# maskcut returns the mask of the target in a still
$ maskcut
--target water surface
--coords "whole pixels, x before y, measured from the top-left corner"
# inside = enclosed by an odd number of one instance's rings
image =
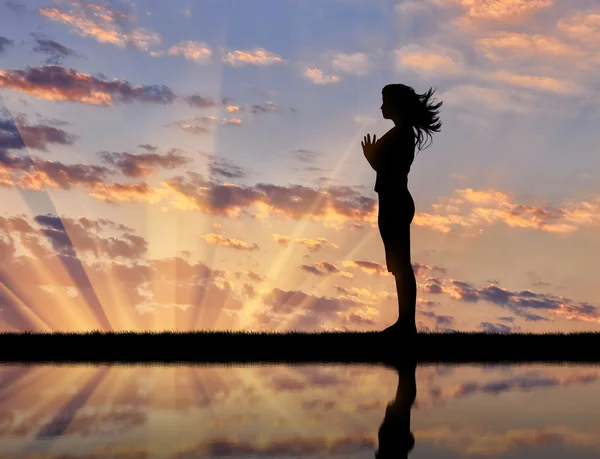
[[[600,449],[600,367],[535,365],[529,366],[458,366],[424,365],[398,372],[386,367],[345,365],[183,366],[0,365],[0,458],[60,458],[162,458],[183,459],[217,457],[285,458],[304,457],[374,458],[377,450],[381,457],[437,458],[479,457],[494,458],[599,458]]]

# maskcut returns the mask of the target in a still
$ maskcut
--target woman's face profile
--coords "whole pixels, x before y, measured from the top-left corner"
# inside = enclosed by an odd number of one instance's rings
[[[381,106],[382,115],[384,119],[392,119],[398,115],[396,108],[384,97],[383,98],[383,102]]]

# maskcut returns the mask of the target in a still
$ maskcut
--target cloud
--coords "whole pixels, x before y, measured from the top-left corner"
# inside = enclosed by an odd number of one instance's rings
[[[456,3],[462,6],[466,10],[465,14],[469,19],[490,20],[505,20],[523,16],[543,9],[553,7],[554,0],[444,0],[448,3]]]
[[[300,436],[265,442],[238,440],[227,438],[216,438],[198,444],[180,452],[181,457],[213,456],[271,458],[280,457],[332,455],[358,456],[365,455],[376,447],[374,439],[359,435],[351,437],[335,437],[309,438]],[[297,389],[302,388],[306,385],[300,381],[298,386],[290,386]]]
[[[511,326],[499,323],[494,323],[489,322],[485,321],[481,322],[478,328],[485,332],[490,333],[511,333],[516,332],[521,330],[520,326]]]
[[[26,9],[24,5],[20,3],[15,0],[6,0],[5,3],[7,7],[15,13],[19,14],[24,12]]]
[[[93,225],[84,226],[74,219],[49,215],[38,215],[33,219],[42,227],[41,231],[51,243],[54,250],[61,255],[75,257],[78,253],[87,252],[92,253],[97,257],[106,256],[112,259],[120,258],[130,260],[140,259],[146,255],[148,245],[144,238],[127,232],[120,237],[103,237],[96,234],[92,231]]]
[[[421,264],[416,262],[412,262],[412,266],[415,276],[419,277],[424,275],[426,271],[436,272],[442,274],[447,274],[448,270],[446,268],[440,267],[433,265]]]
[[[148,144],[141,144],[137,146],[144,149],[147,151],[152,152],[156,151],[158,147]]]
[[[304,71],[303,75],[310,80],[315,84],[323,85],[328,84],[337,83],[340,81],[340,77],[336,75],[327,75],[322,71],[316,68],[308,68]]]
[[[585,201],[579,203],[569,202],[561,207],[554,207],[544,203],[533,205],[520,204],[512,202],[512,197],[492,189],[484,190],[463,189],[454,191],[458,198],[440,198],[441,204],[432,205],[435,213],[417,213],[412,223],[416,225],[447,233],[454,227],[479,228],[501,223],[511,228],[524,228],[560,234],[569,234],[586,225],[600,225],[600,206]],[[466,215],[459,215],[460,207],[472,206]]]
[[[36,45],[33,49],[34,52],[41,53],[47,55],[48,57],[46,61],[47,64],[53,64],[57,65],[61,64],[65,57],[79,56],[74,50],[63,45],[53,40],[36,37],[35,39]]]
[[[161,43],[161,39],[159,34],[142,28],[132,27],[136,20],[133,14],[122,11],[113,10],[109,6],[79,1],[68,0],[68,10],[56,7],[40,8],[38,11],[41,16],[51,21],[64,24],[74,33],[84,37],[91,37],[101,43],[108,43],[122,48],[131,47],[147,52],[152,47]]]
[[[523,75],[512,73],[505,71],[499,71],[489,74],[491,78],[514,85],[523,87],[558,93],[569,94],[581,92],[583,89],[570,82],[559,80],[551,77],[547,77],[531,75]]]
[[[192,162],[191,158],[181,155],[174,150],[170,150],[166,155],[161,155],[154,153],[148,153],[140,154],[123,152],[122,153],[101,151],[98,155],[104,163],[116,166],[124,176],[137,178],[146,177],[154,173],[157,169],[162,168],[169,170],[188,165]]]
[[[324,244],[327,244],[328,240],[322,236],[317,239],[303,238],[304,237],[297,238],[293,238],[289,236],[285,236],[278,234],[273,234],[273,239],[277,242],[287,247],[291,241],[305,246],[312,252],[316,252],[322,249]],[[336,245],[332,243],[333,247]]]
[[[336,53],[334,56],[331,64],[334,69],[343,72],[360,76],[363,76],[369,73],[371,65],[370,58],[364,53],[357,52],[353,53]]]
[[[316,152],[302,149],[298,149],[293,151],[295,157],[301,161],[308,163],[313,163],[318,155]]]
[[[251,251],[258,250],[259,246],[255,243],[250,244],[240,240],[229,238],[224,237],[221,235],[214,233],[202,235],[202,238],[209,244],[214,245],[218,245],[224,247],[231,248],[239,250],[247,250]]]
[[[28,148],[46,152],[48,145],[52,144],[63,145],[72,145],[78,137],[63,130],[50,125],[42,124],[32,125],[28,124],[25,116],[20,114],[10,117],[8,112],[4,113],[0,110],[0,154],[5,153],[9,150]],[[2,115],[6,116],[3,119]]]
[[[251,64],[252,65],[270,65],[274,63],[281,63],[285,60],[280,56],[270,51],[260,48],[256,48],[248,51],[235,50],[227,52],[224,56],[223,61],[235,67]]]
[[[86,331],[99,328],[99,323],[90,315],[89,290],[97,292],[96,306],[107,318],[112,330],[123,331],[218,329],[236,329],[238,325],[237,313],[243,305],[242,298],[223,277],[225,273],[200,263],[194,264],[180,258],[146,260],[146,264],[139,264],[137,260],[148,255],[145,239],[131,233],[131,229],[106,219],[60,218],[50,215],[40,215],[30,222],[20,217],[0,218],[0,242],[0,255],[5,248],[0,271],[0,281],[5,287],[1,296],[3,329],[19,331]],[[95,255],[93,263],[74,257],[75,252],[79,255]],[[18,255],[14,249],[19,238],[25,255]]]
[[[325,273],[314,266],[305,265],[301,265],[300,268],[312,274],[323,276],[325,275]]]
[[[577,46],[566,42],[557,37],[551,35],[537,34],[530,34],[514,32],[499,31],[487,35],[487,36],[476,39],[475,44],[477,50],[481,52],[489,59],[495,62],[518,60],[525,61],[532,59],[539,59],[543,57],[551,59],[580,58],[583,54]]]
[[[127,81],[115,79],[108,81],[84,73],[80,73],[73,69],[67,69],[57,65],[47,65],[34,68],[28,67],[24,70],[12,70],[0,71],[0,86],[22,92],[36,98],[57,101],[68,101],[101,106],[111,106],[115,103],[128,103],[135,102],[169,104],[175,99],[175,94],[166,85],[134,86]]]
[[[209,171],[212,176],[219,176],[224,177],[229,179],[238,178],[242,178],[246,176],[245,170],[241,167],[233,163],[227,159],[222,157],[215,157],[211,155],[205,155],[209,157],[209,166],[208,164]]]
[[[184,40],[174,45],[165,51],[155,52],[150,53],[153,57],[158,57],[166,55],[173,56],[181,56],[188,60],[190,60],[202,64],[210,63],[213,52],[207,43],[188,40]]]
[[[429,318],[433,320],[435,324],[435,329],[438,330],[441,328],[446,328],[454,324],[454,319],[452,316],[442,315],[437,314],[431,311],[418,311],[418,314]]]
[[[2,186],[17,187],[32,190],[41,190],[47,187],[59,188],[67,190],[82,185],[92,188],[101,184],[106,180],[106,175],[112,172],[104,167],[86,164],[66,164],[56,161],[48,161],[33,157],[24,158],[4,155],[0,151],[0,170],[4,177],[11,177],[7,182],[2,182]],[[26,173],[18,175],[13,175],[13,171],[25,171]]]
[[[597,43],[597,38],[600,33],[600,12],[598,11],[573,12],[568,18],[561,19],[557,24],[557,29],[570,38],[581,42],[587,45],[592,45]]]
[[[238,126],[242,124],[242,120],[239,118],[218,118],[214,116],[203,116],[201,117],[196,117],[185,120],[176,121],[168,124],[168,126],[174,126],[184,131],[197,135],[211,133],[210,126],[216,125],[229,126]]]
[[[0,37],[0,54],[4,53],[8,48],[14,46],[14,41],[8,39],[8,38],[1,36]]]
[[[301,265],[301,269],[303,269],[313,274],[321,276],[333,275],[334,274],[339,274],[343,277],[348,278],[352,278],[353,276],[351,273],[340,270],[335,264],[329,262],[323,261],[316,261],[313,266],[307,265]],[[342,287],[338,287],[338,292],[345,295],[350,294]]]
[[[512,291],[493,284],[488,284],[481,287],[476,287],[470,283],[451,279],[445,280],[429,277],[426,284],[419,284],[419,289],[425,293],[437,295],[444,294],[457,301],[472,303],[483,301],[508,309],[515,315],[523,318],[527,321],[549,321],[549,317],[600,323],[600,312],[597,307],[585,302],[578,302],[571,299],[546,293],[537,293],[530,290]]]
[[[382,275],[387,275],[388,273],[387,267],[375,262],[366,261],[362,260],[346,260],[342,262],[343,266],[361,270],[369,274]]]
[[[207,98],[196,94],[191,95],[183,96],[183,100],[184,100],[191,106],[199,108],[208,108],[217,107],[222,105],[226,105],[229,103],[229,99],[225,98],[220,101],[211,98]]]
[[[424,73],[433,74],[440,76],[456,76],[465,73],[465,63],[464,56],[459,52],[452,49],[439,46],[434,46],[430,49],[418,45],[412,44],[399,48],[393,52],[395,67],[398,72],[409,69]]]
[[[367,302],[363,301],[356,297],[342,296],[337,298],[311,295],[299,290],[288,291],[277,288],[273,288],[263,296],[263,303],[269,308],[253,315],[254,321],[252,328],[267,330],[277,330],[282,328],[306,331],[343,330],[359,327],[372,327],[376,324],[379,314],[377,308]]]
[[[260,212],[254,215],[258,218],[265,215],[282,216],[294,219],[306,218],[322,222],[325,226],[336,227],[350,220],[376,222],[376,200],[362,196],[351,188],[343,186],[314,189],[300,185],[282,186],[260,183],[251,187],[228,184],[218,184],[207,181],[201,174],[187,172],[185,176],[178,176],[164,181],[164,185],[175,197],[180,208],[199,210],[210,214],[234,216],[252,206],[257,206]]]
[[[105,183],[102,181],[97,181],[89,188],[89,195],[106,203],[113,204],[124,201],[129,202],[141,202],[145,201],[151,203],[156,203],[161,201],[165,196],[165,192],[153,188],[144,182],[138,183]]]

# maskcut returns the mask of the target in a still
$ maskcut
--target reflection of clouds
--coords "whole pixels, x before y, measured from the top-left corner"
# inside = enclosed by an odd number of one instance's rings
[[[524,371],[516,367],[495,366],[491,367],[477,368],[477,372],[468,375],[469,380],[453,381],[456,376],[461,376],[460,369],[447,375],[430,372],[425,379],[417,373],[417,379],[422,383],[426,383],[426,389],[419,389],[417,408],[428,408],[466,397],[478,395],[483,396],[493,396],[510,392],[531,392],[545,389],[560,388],[591,383],[600,381],[600,370],[572,371],[565,373],[563,369],[557,374],[552,374],[548,371]],[[496,373],[508,373],[509,377],[504,374],[500,379],[493,379]],[[441,379],[447,379],[442,384]]]
[[[445,425],[427,429],[414,429],[414,433],[419,442],[432,443],[439,447],[456,453],[473,455],[477,454],[488,455],[499,455],[526,449],[531,447],[546,448],[554,446],[573,447],[579,448],[583,447],[596,449],[600,448],[600,438],[598,428],[583,432],[572,427],[561,425],[542,428],[516,429],[505,432],[498,432],[486,431],[482,428],[466,428],[454,429]]]
[[[0,367],[0,398],[3,408],[0,412],[0,457],[40,457],[20,453],[24,450],[36,451],[43,444],[34,438],[43,430],[61,435],[49,457],[57,459],[74,454],[71,440],[84,437],[86,442],[77,444],[78,454],[93,458],[108,453],[99,446],[110,442],[112,453],[126,452],[143,458],[158,447],[165,458],[241,456],[270,457],[335,454],[369,454],[377,448],[377,430],[383,419],[387,405],[394,397],[398,376],[392,369],[375,366],[269,365],[253,367],[200,367],[178,366],[156,367],[110,367],[74,366],[57,367],[8,365]],[[529,411],[533,414],[562,388],[573,384],[597,383],[600,372],[582,367],[450,366],[427,365],[417,367],[417,402],[413,408],[411,425],[418,447],[429,444],[445,451],[463,454],[496,454],[515,453],[524,448],[545,448],[549,446],[600,448],[596,426],[578,430],[567,423],[568,412],[559,424],[548,423],[547,417],[532,415],[523,428],[518,420],[505,414],[513,408],[495,395],[509,391],[534,391],[538,397],[530,397]],[[457,398],[477,395],[485,398],[485,413],[474,404],[467,416],[469,425],[454,412],[432,403],[430,388],[435,384],[449,403]],[[578,403],[588,403],[582,398],[555,407],[557,417],[567,405],[570,412],[577,413]],[[281,381],[293,382],[294,390],[289,390]],[[498,418],[507,420],[507,426],[498,423]]]

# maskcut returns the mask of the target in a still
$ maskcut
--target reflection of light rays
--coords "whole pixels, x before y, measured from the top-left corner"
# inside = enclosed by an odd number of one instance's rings
[[[33,381],[34,383],[39,381],[38,374],[50,367],[16,365],[0,364],[0,404],[7,407],[10,402],[14,403],[21,400],[25,401],[29,400],[25,387]],[[35,376],[29,376],[33,374]]]
[[[261,411],[267,411],[262,408],[268,406],[272,412],[274,412],[286,421],[287,425],[291,428],[294,434],[299,434],[305,437],[310,435],[308,428],[300,426],[298,423],[298,418],[287,414],[282,404],[277,401],[273,394],[274,392],[276,394],[275,390],[265,388],[265,377],[261,378],[254,375],[255,371],[247,371],[247,378],[242,378],[248,387],[253,389],[255,394],[259,397],[259,403],[261,407]],[[290,372],[287,368],[285,371]]]
[[[89,366],[85,367],[71,366],[65,367],[45,366],[36,367],[16,384],[11,385],[10,389],[6,390],[2,398],[8,396],[7,407],[12,403],[18,406],[25,404],[29,409],[29,418],[39,420],[40,425],[45,418],[52,418],[64,405],[64,399],[70,396],[71,387],[81,388],[88,381],[94,378],[99,372],[98,368]],[[49,381],[56,381],[55,385],[49,385]],[[31,403],[32,395],[35,399],[35,403]]]

